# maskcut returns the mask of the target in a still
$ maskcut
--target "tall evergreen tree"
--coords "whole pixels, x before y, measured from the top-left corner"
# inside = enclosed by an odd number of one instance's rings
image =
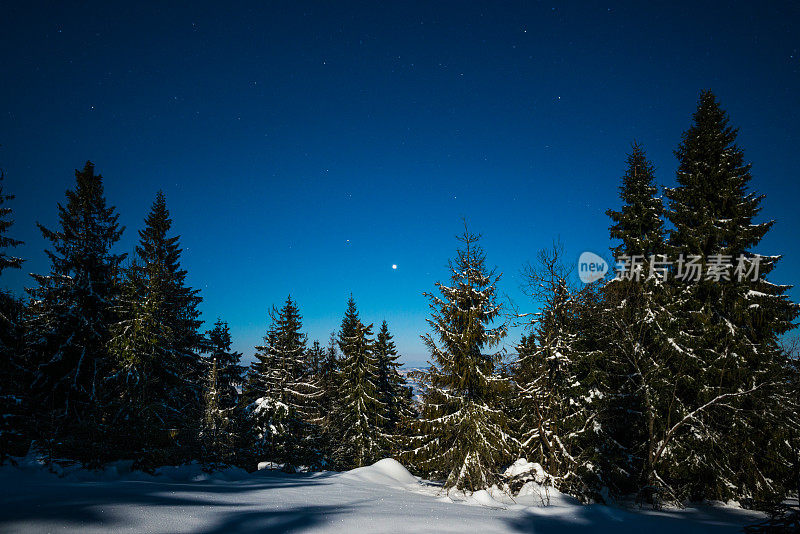
[[[26,424],[27,399],[26,384],[28,380],[25,363],[22,358],[23,354],[23,335],[22,324],[23,302],[8,291],[0,291],[0,465],[10,453],[17,455],[25,453],[27,438]],[[11,249],[24,243],[9,236],[8,231],[13,224],[12,209],[5,204],[14,199],[14,195],[7,194],[3,188],[4,171],[0,168],[0,276],[6,268],[19,269],[24,260],[9,253]]]
[[[502,310],[496,296],[496,285],[501,276],[486,269],[484,252],[478,243],[479,237],[464,230],[456,258],[450,262],[451,284],[436,283],[441,296],[425,293],[430,300],[431,318],[427,320],[433,331],[422,337],[432,356],[428,369],[418,374],[422,389],[421,414],[412,452],[415,466],[427,474],[445,479],[445,487],[472,491],[488,487],[496,480],[497,471],[512,452],[513,440],[509,435],[505,413],[499,402],[509,384],[496,373],[496,367],[503,357],[501,352],[487,353],[483,351],[498,346],[507,333],[506,325],[491,326]]]
[[[414,414],[410,388],[406,384],[405,380],[398,371],[401,365],[398,361],[399,355],[386,321],[384,320],[374,342],[374,353],[377,360],[377,371],[376,384],[380,399],[386,410],[384,432],[389,440],[387,453],[399,452]]]
[[[37,419],[37,428],[40,438],[52,444],[59,444],[58,452],[89,461],[98,460],[100,455],[101,408],[104,402],[104,379],[111,368],[111,359],[108,354],[109,328],[115,321],[114,308],[118,294],[116,279],[119,263],[125,257],[110,251],[124,230],[119,227],[114,207],[107,206],[103,188],[102,176],[95,174],[93,163],[87,162],[83,170],[75,172],[76,188],[66,192],[67,204],[59,206],[59,230],[50,230],[39,224],[42,235],[52,244],[52,250],[46,251],[51,263],[51,272],[46,275],[33,275],[38,287],[29,290],[31,297],[27,335],[30,360],[36,365],[33,386],[35,400],[41,409]]]
[[[605,481],[619,492],[637,491],[645,499],[652,500],[661,484],[655,453],[668,423],[676,417],[671,400],[675,383],[683,380],[681,367],[675,364],[679,361],[682,333],[676,330],[678,310],[670,294],[667,277],[666,246],[663,225],[663,206],[655,183],[654,168],[640,145],[634,143],[620,187],[621,211],[607,211],[614,224],[610,229],[611,238],[621,242],[612,250],[618,260],[624,259],[629,272],[605,285],[603,289],[605,304],[602,321],[604,331],[604,368],[608,380],[603,421],[615,447],[605,451],[607,465],[611,464]],[[638,263],[640,272],[630,271]]]
[[[118,392],[114,415],[118,436],[140,453],[156,449],[161,453],[176,454],[182,449],[186,451],[196,432],[202,414],[204,373],[199,353],[205,346],[201,333],[198,306],[202,300],[199,293],[186,285],[186,271],[180,267],[181,250],[178,236],[168,236],[172,223],[163,193],[159,191],[139,236],[135,259],[126,270],[118,309],[120,319],[114,327],[114,336],[111,345],[116,361],[116,371],[111,380]],[[160,460],[159,456],[152,458],[141,458],[147,462]]]
[[[751,175],[742,150],[736,144],[737,130],[730,126],[728,117],[711,91],[702,92],[691,126],[683,135],[683,139],[675,153],[679,161],[676,187],[665,192],[670,202],[668,216],[674,228],[670,233],[669,246],[672,257],[699,255],[703,269],[702,279],[692,283],[676,281],[674,299],[681,306],[683,323],[678,326],[689,337],[680,364],[686,371],[687,381],[678,384],[677,407],[679,418],[658,450],[673,461],[668,477],[691,498],[769,497],[782,492],[774,474],[776,467],[764,459],[763,450],[779,451],[785,445],[774,430],[783,424],[770,416],[778,411],[784,381],[781,374],[785,357],[779,346],[779,336],[793,328],[799,307],[786,296],[787,287],[768,282],[766,278],[780,257],[755,255],[754,250],[775,222],[755,223],[763,196],[748,191]],[[733,269],[715,268],[733,262]],[[737,272],[746,273],[740,281]]]
[[[338,344],[342,354],[337,380],[339,389],[338,397],[339,405],[336,409],[336,416],[339,427],[337,448],[334,452],[334,464],[345,469],[367,465],[377,460],[387,446],[386,436],[383,430],[386,425],[386,407],[381,397],[377,383],[379,370],[372,337],[372,325],[364,325],[360,319],[354,298],[351,296],[348,301],[347,308],[338,337]]]

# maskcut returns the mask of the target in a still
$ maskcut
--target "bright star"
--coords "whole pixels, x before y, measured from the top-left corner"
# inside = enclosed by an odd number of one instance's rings
[[[393,264],[392,267],[393,270],[396,270],[397,269],[397,265],[395,264]]]

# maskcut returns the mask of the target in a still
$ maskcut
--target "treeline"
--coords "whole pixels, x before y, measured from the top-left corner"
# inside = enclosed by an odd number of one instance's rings
[[[641,145],[634,144],[620,188],[621,209],[608,211],[614,256],[630,265],[627,274],[578,286],[558,244],[544,251],[524,271],[528,293],[541,307],[533,317],[503,307],[497,294],[500,275],[488,267],[477,236],[464,230],[449,279],[430,294],[430,332],[422,337],[430,352],[430,366],[412,374],[420,394],[417,402],[399,371],[398,354],[385,321],[376,334],[361,318],[351,297],[340,328],[325,345],[307,340],[298,304],[290,298],[270,312],[270,324],[252,366],[243,368],[224,321],[202,334],[198,292],[188,287],[163,194],[158,194],[131,259],[111,251],[122,232],[91,164],[76,174],[76,186],[59,209],[59,229],[40,228],[50,243],[51,273],[37,276],[28,301],[2,294],[0,454],[23,454],[32,446],[51,459],[74,459],[93,467],[117,458],[133,459],[140,468],[198,459],[209,465],[240,465],[251,469],[264,460],[285,468],[348,469],[394,455],[419,475],[444,481],[445,487],[474,491],[497,483],[514,491],[531,481],[553,485],[584,500],[604,501],[632,493],[647,502],[713,499],[775,503],[796,489],[800,475],[800,376],[796,354],[781,342],[800,314],[783,287],[766,280],[779,258],[753,252],[774,223],[756,221],[763,197],[749,191],[750,171],[727,116],[711,93],[705,91],[675,153],[678,163],[677,185],[660,196],[654,169]],[[19,242],[8,236],[11,211],[0,205],[0,270],[20,267],[22,260],[8,254]],[[528,326],[511,357],[502,349],[514,321]],[[528,471],[506,475],[503,470],[520,457],[530,462]]]
[[[263,460],[286,468],[350,469],[397,453],[414,414],[410,390],[399,373],[398,353],[385,320],[375,336],[372,325],[361,322],[354,299],[350,298],[340,330],[324,348],[317,340],[309,345],[297,304],[289,297],[281,308],[270,310],[271,324],[250,368],[240,365],[241,354],[233,351],[229,325],[219,319],[211,330],[203,333],[198,307],[202,301],[198,291],[187,286],[178,236],[171,235],[171,220],[164,195],[159,191],[139,233],[139,242],[130,258],[112,251],[122,233],[114,207],[107,206],[101,177],[90,162],[76,174],[76,187],[66,193],[66,203],[58,206],[59,226],[54,230],[39,226],[52,247],[46,251],[52,267],[48,275],[33,275],[36,284],[26,301],[2,292],[0,327],[0,387],[0,461],[26,453],[32,447],[49,461],[78,461],[93,468],[117,459],[133,459],[135,469],[199,460],[209,466],[239,465],[253,470]],[[21,243],[7,235],[12,224],[10,207],[0,210],[0,269],[21,267],[23,260],[7,253]],[[4,193],[2,203],[14,198]]]

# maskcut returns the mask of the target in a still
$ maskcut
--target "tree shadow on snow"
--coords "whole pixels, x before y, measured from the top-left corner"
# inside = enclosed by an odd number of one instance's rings
[[[242,533],[256,532],[261,533],[275,533],[296,532],[320,525],[330,520],[330,516],[346,512],[349,507],[337,506],[304,506],[289,509],[273,510],[257,510],[233,512],[226,513],[222,520],[207,530],[203,529],[198,532],[205,534],[225,534],[233,532]]]
[[[588,505],[557,510],[544,509],[540,512],[533,512],[508,520],[508,524],[512,531],[538,534],[563,533],[629,533],[662,534],[679,532],[683,534],[707,534],[740,532],[743,526],[754,521],[753,515],[745,511],[727,508],[702,507],[680,510],[644,511],[631,511],[611,506],[597,505]]]
[[[306,527],[323,520],[325,516],[335,512],[319,505],[279,511],[250,511],[245,503],[240,511],[236,511],[238,499],[219,497],[275,489],[324,485],[328,474],[301,475],[265,474],[256,473],[238,480],[180,481],[159,479],[103,481],[77,481],[44,476],[0,480],[0,532],[40,525],[49,530],[54,525],[70,528],[91,528],[112,529],[116,527],[143,528],[130,520],[148,517],[150,511],[163,507],[181,507],[188,514],[192,508],[220,508],[218,514],[225,518],[219,527],[207,532],[258,530],[264,532],[283,532]]]

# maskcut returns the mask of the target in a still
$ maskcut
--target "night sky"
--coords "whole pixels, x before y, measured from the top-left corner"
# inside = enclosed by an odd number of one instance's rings
[[[4,3],[0,17],[0,164],[6,172],[5,189],[16,195],[14,236],[27,242],[17,253],[28,259],[21,272],[4,272],[0,284],[19,292],[33,284],[27,272],[48,272],[45,244],[34,223],[56,226],[57,204],[74,182],[74,169],[91,159],[105,178],[106,193],[127,229],[117,250],[130,252],[157,190],[163,189],[182,244],[190,284],[202,290],[204,319],[210,323],[218,316],[230,322],[236,347],[249,357],[267,329],[267,309],[291,293],[300,305],[310,338],[324,340],[339,324],[351,291],[368,323],[388,320],[406,364],[419,365],[428,358],[418,337],[426,329],[427,301],[421,294],[448,277],[446,262],[453,255],[464,216],[473,231],[483,233],[488,262],[504,273],[500,288],[525,312],[535,307],[520,291],[520,268],[559,235],[571,260],[586,249],[607,255],[609,222],[604,210],[619,207],[617,189],[631,141],[641,142],[656,165],[659,182],[674,185],[676,162],[672,154],[689,122],[701,89],[712,88],[740,131],[739,142],[753,166],[752,188],[766,195],[761,218],[778,220],[757,252],[785,254],[771,281],[794,284],[800,274],[800,149],[800,3],[669,3],[587,4],[442,2],[350,3],[259,2],[252,8],[235,2],[13,3]]]

